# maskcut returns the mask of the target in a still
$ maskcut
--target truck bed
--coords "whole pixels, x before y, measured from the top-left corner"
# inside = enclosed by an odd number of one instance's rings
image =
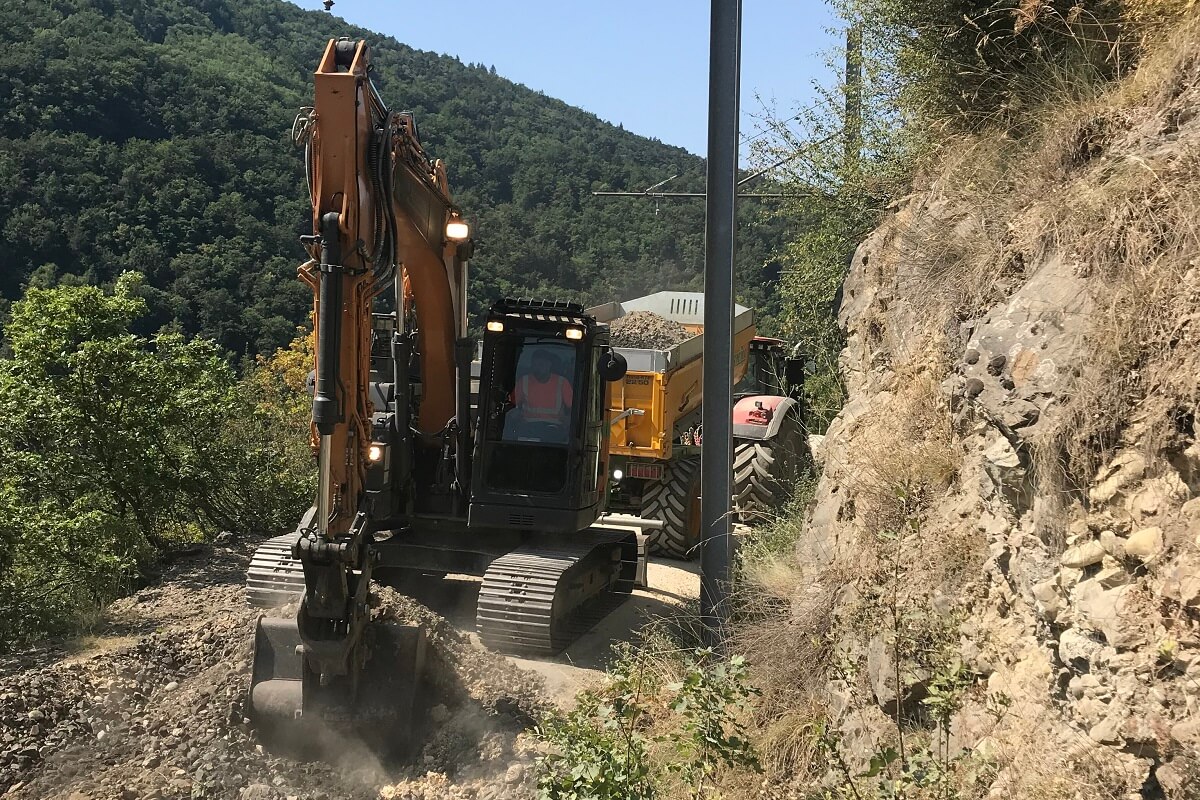
[[[699,292],[664,291],[623,302],[611,302],[587,309],[587,313],[603,323],[610,323],[633,312],[646,311],[683,325],[695,335],[669,349],[613,348],[627,359],[629,372],[652,373],[666,373],[700,357],[703,351],[704,294]],[[733,328],[735,336],[753,324],[753,311],[745,306],[736,305]]]

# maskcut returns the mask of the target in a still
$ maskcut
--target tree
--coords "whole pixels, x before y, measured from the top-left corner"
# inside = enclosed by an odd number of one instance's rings
[[[5,331],[12,357],[0,362],[0,579],[11,614],[0,612],[16,629],[0,630],[0,645],[27,633],[63,627],[70,612],[99,605],[119,593],[161,552],[223,529],[270,532],[298,518],[305,502],[306,470],[276,439],[276,421],[249,384],[242,386],[214,343],[166,331],[147,338],[130,332],[146,310],[140,274],[128,273],[119,277],[111,294],[93,285],[31,290],[14,306]]]

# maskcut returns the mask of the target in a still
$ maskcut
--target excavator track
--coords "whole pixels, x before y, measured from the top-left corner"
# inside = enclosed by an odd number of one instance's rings
[[[278,607],[300,599],[305,592],[305,581],[301,563],[292,557],[291,549],[297,538],[297,533],[291,532],[268,540],[259,545],[252,557],[247,572],[246,592],[248,606],[266,609]]]
[[[495,560],[486,571],[477,601],[477,629],[483,643],[491,649],[522,655],[552,655],[558,653],[628,597],[635,583],[638,557],[636,534],[608,529],[592,529],[586,536],[548,538],[519,548]]]

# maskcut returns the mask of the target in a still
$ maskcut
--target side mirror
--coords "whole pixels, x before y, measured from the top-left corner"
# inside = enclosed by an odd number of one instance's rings
[[[607,349],[600,359],[599,368],[600,375],[605,381],[614,382],[622,379],[626,374],[628,367],[625,357],[611,349]]]

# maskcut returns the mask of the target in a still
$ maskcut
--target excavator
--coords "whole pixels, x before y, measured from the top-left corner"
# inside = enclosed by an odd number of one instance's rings
[[[485,317],[477,391],[473,391],[471,364],[478,348],[468,329],[467,282],[473,243],[469,226],[450,196],[445,166],[424,153],[413,114],[388,110],[372,80],[371,50],[365,41],[330,40],[315,72],[314,104],[299,114],[292,134],[304,150],[312,213],[312,234],[301,238],[309,256],[298,276],[312,290],[315,350],[311,437],[317,464],[315,501],[294,531],[260,545],[248,569],[247,592],[250,605],[266,608],[293,602],[294,616],[261,616],[257,622],[249,704],[254,723],[277,730],[318,722],[390,730],[407,728],[421,681],[426,640],[420,626],[372,622],[371,583],[399,585],[406,574],[481,576],[476,623],[483,644],[508,653],[555,654],[632,591],[640,564],[635,532],[598,523],[608,490],[608,386],[625,375],[625,360],[609,346],[608,329],[576,303],[510,298],[496,301]],[[571,387],[549,411],[524,408],[518,383],[536,369]]]

